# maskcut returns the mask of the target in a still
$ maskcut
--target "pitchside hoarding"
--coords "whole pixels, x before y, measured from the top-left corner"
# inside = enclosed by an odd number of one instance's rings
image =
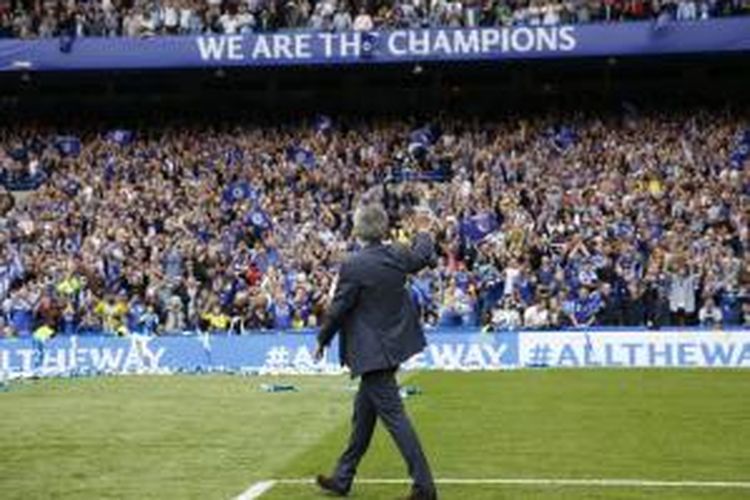
[[[510,59],[525,59],[701,53],[750,51],[750,18],[725,18],[690,22],[657,22],[653,21],[559,26],[535,26],[386,30],[366,32],[285,31],[239,35],[161,36],[141,38],[80,38],[73,40],[44,39],[34,40],[0,40],[0,71],[27,71],[217,67],[237,67],[393,63],[414,63],[422,61],[498,61]]]
[[[530,367],[587,368],[661,367],[750,368],[750,330],[730,330],[726,331],[688,330],[640,331],[575,331],[486,333],[470,332],[432,333],[428,335],[428,347],[404,365],[404,369],[473,370],[494,370]],[[307,333],[254,334],[245,336],[207,335],[159,337],[60,336],[44,342],[22,339],[0,341],[0,373],[10,377],[80,374],[191,373],[215,371],[277,373],[335,373],[340,371],[335,348],[330,350],[322,363],[314,363],[315,334]]]

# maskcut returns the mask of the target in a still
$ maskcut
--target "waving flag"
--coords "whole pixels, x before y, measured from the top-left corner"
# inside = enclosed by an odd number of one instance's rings
[[[54,145],[63,156],[79,156],[81,149],[81,144],[80,139],[74,136],[58,136],[55,140]]]
[[[106,136],[108,140],[121,146],[127,145],[131,143],[134,139],[134,135],[133,131],[124,129],[115,129],[108,132]]]
[[[747,129],[740,134],[737,141],[734,149],[730,156],[730,166],[735,169],[741,169],[744,164],[750,157],[750,129]]]
[[[551,141],[554,148],[559,152],[563,152],[572,146],[577,141],[577,136],[572,128],[564,125],[556,129],[551,129]]]
[[[316,158],[314,153],[311,149],[293,145],[289,147],[288,146],[286,154],[288,160],[293,162],[308,169],[316,167]]]
[[[443,169],[424,171],[417,171],[410,169],[394,169],[386,179],[386,182],[392,182],[396,183],[405,182],[444,182],[450,180],[450,172]]]
[[[256,207],[245,215],[245,222],[247,225],[251,225],[258,231],[264,231],[270,229],[272,226],[272,222],[270,216],[264,211],[260,207]]]
[[[329,116],[325,115],[317,115],[314,120],[313,126],[316,132],[321,133],[326,133],[332,130],[333,125],[333,121]]]
[[[413,130],[409,135],[409,139],[408,152],[413,156],[420,156],[426,153],[433,144],[437,141],[439,134],[436,127],[429,125]]]
[[[228,204],[232,204],[244,201],[245,200],[253,200],[257,199],[257,193],[248,181],[237,181],[226,187],[223,192],[222,197],[223,201]]]
[[[472,242],[477,242],[482,240],[487,236],[495,231],[499,228],[499,224],[495,215],[491,213],[486,212],[469,217],[463,219],[460,224],[459,231],[462,237]]]

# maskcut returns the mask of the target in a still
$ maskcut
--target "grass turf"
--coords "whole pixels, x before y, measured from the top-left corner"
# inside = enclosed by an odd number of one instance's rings
[[[267,378],[207,377],[133,377],[44,381],[13,386],[10,392],[0,394],[0,498],[231,498],[258,480],[278,477],[303,478],[329,471],[347,439],[352,394],[344,377],[285,377],[280,380],[298,385],[299,393],[264,393],[258,388]],[[471,373],[425,372],[409,376],[409,382],[420,386],[425,392],[406,401],[437,477],[448,478],[632,478],[661,480],[750,481],[750,371],[642,371],[628,370],[570,371],[543,370]],[[440,488],[442,498],[498,499],[503,498],[749,498],[750,490],[500,486],[496,485],[445,485]],[[388,436],[379,426],[371,450],[360,468],[362,478],[404,478],[406,470]],[[409,490],[406,485],[355,485],[354,496],[365,499],[395,498]],[[264,498],[324,499],[311,485],[283,485],[276,485]]]

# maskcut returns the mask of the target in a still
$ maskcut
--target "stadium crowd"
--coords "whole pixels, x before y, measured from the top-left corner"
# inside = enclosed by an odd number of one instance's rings
[[[0,330],[4,335],[99,330],[110,332],[246,331],[260,329],[300,329],[317,326],[334,282],[338,263],[357,243],[350,240],[350,213],[360,194],[379,185],[393,222],[392,239],[408,243],[411,232],[410,215],[416,206],[427,206],[435,213],[439,264],[415,277],[409,287],[427,322],[434,326],[481,326],[496,329],[637,325],[750,325],[750,266],[749,251],[750,133],[748,118],[730,112],[640,113],[631,107],[612,116],[548,115],[527,118],[507,117],[493,121],[439,117],[429,121],[380,119],[358,120],[320,116],[295,123],[231,125],[186,124],[118,129],[95,128],[66,130],[28,126],[0,129],[0,174],[7,178],[44,175],[42,186],[10,205],[0,223]]]
[[[352,30],[365,31],[379,28],[470,27],[478,26],[548,25],[653,19],[687,21],[750,13],[750,0],[466,0],[433,0],[350,2],[331,0],[246,0],[110,0],[51,2],[46,1],[15,0],[0,4],[0,38],[141,36],[216,33],[232,34],[285,29],[306,29],[336,31]]]

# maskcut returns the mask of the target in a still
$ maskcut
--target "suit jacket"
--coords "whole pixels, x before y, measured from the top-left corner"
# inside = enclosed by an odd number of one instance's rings
[[[335,334],[340,331],[340,358],[342,363],[350,368],[353,377],[371,371],[394,368],[425,348],[426,342],[417,310],[406,284],[406,279],[409,274],[417,272],[435,261],[434,245],[430,235],[421,232],[415,238],[413,246],[376,244],[366,247],[346,260],[340,270],[339,279],[333,300],[323,320],[318,336],[318,343],[323,346],[328,346]]]

